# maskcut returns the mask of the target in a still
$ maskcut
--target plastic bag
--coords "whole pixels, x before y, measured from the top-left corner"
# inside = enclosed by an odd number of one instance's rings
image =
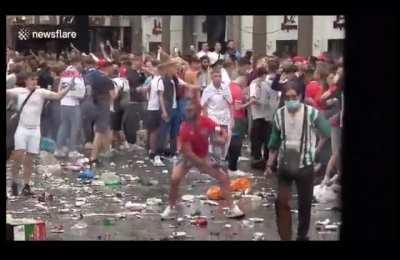
[[[314,188],[314,196],[316,200],[320,203],[325,203],[334,201],[338,199],[338,193],[336,193],[332,186],[328,186],[324,185],[325,186],[317,185]]]
[[[231,184],[230,184],[232,191],[243,191],[250,190],[251,188],[251,183],[249,179],[250,178],[245,177],[241,177],[231,181]]]
[[[212,200],[218,200],[222,199],[222,192],[220,187],[218,186],[212,186],[208,189],[207,194],[208,198]]]

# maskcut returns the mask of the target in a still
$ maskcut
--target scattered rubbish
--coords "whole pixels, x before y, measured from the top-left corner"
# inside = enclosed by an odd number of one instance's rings
[[[140,177],[136,176],[128,175],[124,175],[124,180],[127,181],[133,182],[141,180],[140,179]]]
[[[136,211],[140,211],[146,208],[146,204],[138,203],[133,203],[129,201],[125,204],[125,208]]]
[[[233,191],[243,191],[250,190],[251,186],[251,183],[249,179],[250,178],[242,177],[231,181],[230,186]]]
[[[324,225],[328,225],[330,223],[330,219],[326,219],[323,221],[317,221],[315,224],[318,226]]]
[[[92,179],[94,176],[93,171],[90,169],[88,168],[84,170],[79,176],[79,178],[83,179],[84,180]]]
[[[196,198],[192,195],[183,195],[182,197],[182,201],[187,201],[191,202],[195,200],[193,199]]]
[[[148,198],[146,201],[146,205],[152,206],[153,205],[160,205],[162,204],[162,200],[158,198]]]
[[[264,221],[264,219],[263,218],[259,218],[255,217],[256,218],[249,218],[249,220],[255,223],[259,223]]]
[[[118,198],[114,197],[113,199],[112,197],[112,202],[117,203],[122,203],[122,200]]]
[[[209,199],[214,200],[218,200],[222,199],[222,192],[220,187],[218,186],[211,186],[207,191],[207,195]]]
[[[252,221],[248,220],[242,220],[241,225],[242,223],[242,227],[247,228],[252,228],[254,227],[254,223]]]
[[[244,194],[246,195],[242,195],[242,198],[248,198],[252,200],[253,201],[261,201],[262,198],[260,196],[254,195],[248,195]]]
[[[85,229],[89,226],[84,222],[80,222],[76,223],[73,227],[72,225],[71,229]]]
[[[207,226],[208,223],[206,218],[202,217],[200,217],[196,219],[191,223],[201,227]]]
[[[53,201],[54,200],[54,196],[53,195],[46,192],[42,193],[38,198],[38,201],[41,202]]]
[[[110,172],[106,171],[108,172],[104,172],[101,177],[105,185],[116,185],[120,184],[120,180],[119,176],[118,176],[114,173]]]
[[[144,164],[146,162],[139,160],[135,162],[137,163],[135,164]]]
[[[314,191],[313,193],[315,198],[317,202],[321,203],[325,203],[330,202],[337,200],[338,196],[338,194],[334,189],[333,184],[332,186],[328,186],[324,185],[323,186],[319,185],[315,185],[317,186],[314,186]]]
[[[65,168],[63,169],[74,171],[78,172],[76,171],[80,171],[84,168],[82,166],[78,165],[67,165],[63,167]]]
[[[91,185],[96,186],[104,186],[105,184],[103,181],[99,180],[94,180],[96,181],[92,181],[91,184]]]
[[[253,235],[253,236],[252,240],[255,241],[259,241],[264,240],[264,233],[260,232],[255,232]]]
[[[55,225],[55,227],[54,225],[50,231],[52,233],[64,233],[64,226],[62,225]]]
[[[60,213],[69,213],[70,211],[70,209],[68,208],[62,208],[57,211]]]
[[[151,180],[150,179],[149,184],[155,186],[159,184],[159,181],[155,180]]]
[[[173,232],[170,237],[171,238],[183,238],[187,237],[187,236],[186,232],[182,232],[184,231],[180,232]]]
[[[205,204],[213,206],[218,206],[219,204],[220,203],[211,200],[207,200],[202,202],[204,203],[202,204]]]
[[[323,228],[326,230],[333,231],[337,231],[338,227],[338,225],[332,224],[331,225],[327,225]]]
[[[115,167],[117,165],[113,162],[111,162],[110,165],[111,167]]]
[[[112,218],[105,218],[103,221],[103,225],[106,226],[110,226],[115,224],[115,220]]]
[[[34,205],[36,206],[34,207],[40,208],[38,209],[46,210],[47,211],[48,209],[49,208],[39,203]]]

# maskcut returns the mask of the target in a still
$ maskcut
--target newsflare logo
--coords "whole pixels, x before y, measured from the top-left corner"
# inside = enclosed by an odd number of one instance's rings
[[[61,29],[58,29],[54,31],[37,31],[32,30],[32,31],[26,28],[22,28],[18,30],[18,38],[19,40],[40,39],[73,39],[77,38],[77,33],[73,31],[65,31]]]
[[[30,39],[31,35],[31,31],[25,28],[21,28],[18,32],[18,38],[21,40],[26,40]]]

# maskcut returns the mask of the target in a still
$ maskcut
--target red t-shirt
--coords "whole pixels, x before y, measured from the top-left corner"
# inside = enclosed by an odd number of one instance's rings
[[[243,104],[244,97],[243,92],[240,86],[236,83],[233,83],[233,81],[230,85],[230,89],[232,97],[233,102],[232,102],[234,106],[237,103],[241,105]],[[245,118],[245,109],[235,110],[234,108],[233,112],[234,110],[233,114],[235,119],[241,119]]]
[[[208,140],[210,136],[215,130],[216,124],[214,121],[207,117],[200,115],[197,124],[192,124],[185,121],[180,125],[179,140],[180,144],[186,143],[190,143],[192,149],[194,153],[201,158],[204,158],[208,154],[208,150],[209,142]]]
[[[321,104],[321,97],[323,90],[321,85],[316,81],[311,81],[306,87],[306,89],[305,94],[306,98],[310,98],[314,101],[312,105],[319,110],[321,110],[322,109]]]

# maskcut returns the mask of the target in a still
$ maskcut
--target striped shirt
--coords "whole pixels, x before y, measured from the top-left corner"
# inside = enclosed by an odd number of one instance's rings
[[[294,149],[298,151],[300,150],[300,142],[303,125],[303,121],[305,109],[303,109],[307,106],[307,124],[303,139],[303,148],[300,152],[300,163],[299,168],[312,165],[315,159],[316,142],[318,133],[330,139],[330,127],[329,123],[318,110],[308,105],[302,105],[300,109],[293,116],[289,115],[286,106],[279,108],[274,115],[272,132],[269,141],[268,148],[274,150],[279,150],[278,161],[278,168],[283,155],[284,149],[283,140],[286,145],[286,149]],[[285,120],[285,134],[282,130],[283,120]],[[282,119],[282,113],[283,111],[283,118]]]

